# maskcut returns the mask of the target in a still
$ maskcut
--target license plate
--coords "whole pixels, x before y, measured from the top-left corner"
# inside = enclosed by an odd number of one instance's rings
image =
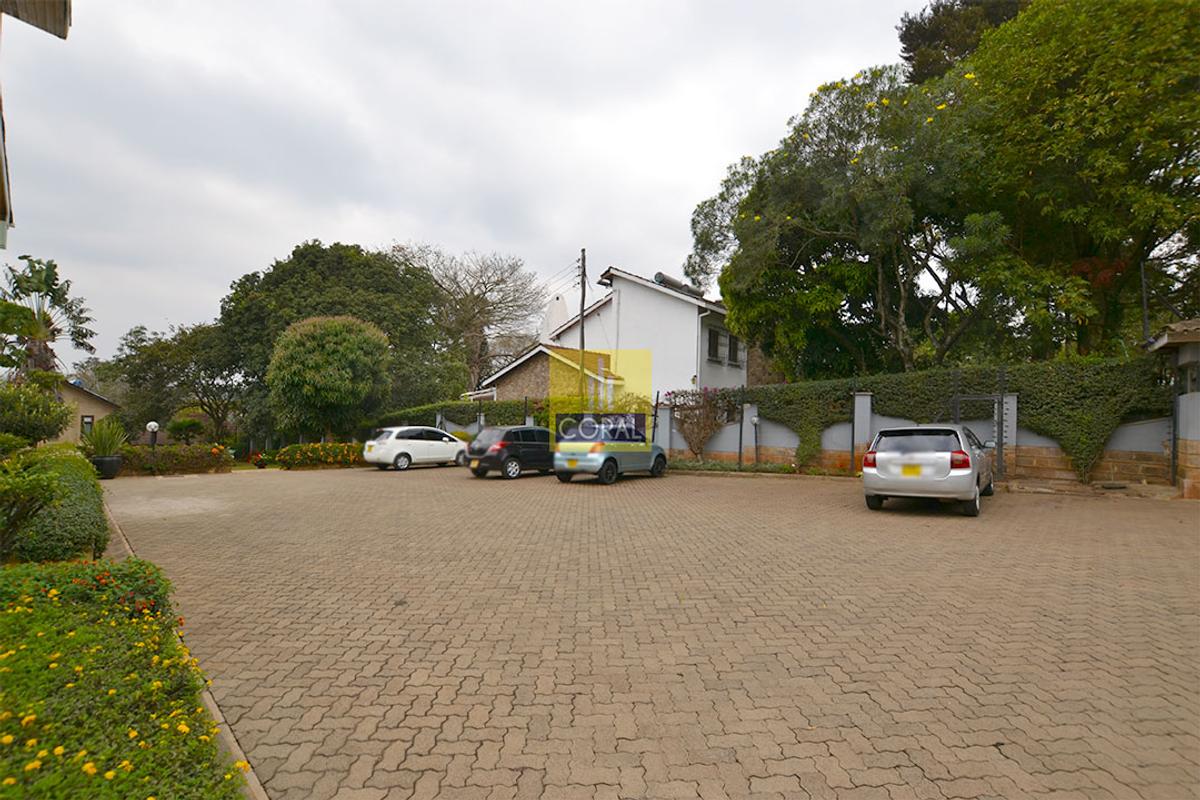
[[[578,463],[578,459],[567,459],[567,466],[570,468],[575,468]]]
[[[472,459],[470,462],[470,468],[474,469],[478,467],[479,463],[479,459]]]
[[[921,474],[921,466],[917,464],[903,464],[901,470],[902,477],[919,477]]]

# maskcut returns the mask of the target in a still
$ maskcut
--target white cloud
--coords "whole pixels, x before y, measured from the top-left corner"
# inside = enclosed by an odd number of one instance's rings
[[[100,354],[110,355],[120,334],[137,323],[158,327],[213,318],[231,280],[266,267],[304,239],[354,241],[369,246],[420,239],[454,250],[504,250],[548,276],[559,271],[586,245],[597,269],[612,263],[643,273],[678,270],[690,247],[689,218],[695,204],[715,191],[728,163],[773,146],[818,83],[898,58],[894,24],[917,0],[867,0],[839,3],[752,2],[467,3],[463,2],[212,2],[125,0],[75,4],[73,30],[65,43],[11,19],[3,27],[2,66],[17,228],[10,232],[9,262],[22,252],[55,259],[96,312]]]

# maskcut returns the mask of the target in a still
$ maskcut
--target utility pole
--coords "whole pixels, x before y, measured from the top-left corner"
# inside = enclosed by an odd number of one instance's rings
[[[585,336],[584,327],[587,277],[586,270],[586,249],[581,247],[580,266],[580,287],[581,291],[580,306],[580,316],[579,347],[580,351],[579,374],[579,392],[582,405],[585,392],[585,370],[584,366],[585,354]]]

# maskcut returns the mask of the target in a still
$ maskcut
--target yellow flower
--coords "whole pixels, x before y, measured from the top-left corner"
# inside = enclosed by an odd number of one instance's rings
[[[11,734],[6,734],[2,737],[0,737],[0,744],[8,745],[13,742],[14,738]]]
[[[107,693],[109,696],[113,696],[117,693],[116,689],[109,689]]]
[[[53,752],[55,756],[61,757],[65,752],[65,748],[61,745],[54,748]]]
[[[969,80],[973,80],[977,77],[976,76],[973,72],[969,72],[964,75],[964,78]]]
[[[885,97],[880,100],[880,102],[883,106],[887,106],[891,103],[889,99]]]
[[[1,783],[4,785],[9,786],[13,785],[17,782],[15,778],[11,777],[6,777]]]
[[[116,771],[110,770],[104,773],[103,777],[107,780],[112,780],[116,775]]]
[[[933,117],[927,117],[926,120],[926,124],[932,123],[933,121]]]
[[[234,762],[234,767],[241,770],[245,772],[249,770],[250,766],[246,761],[242,760],[238,760]]]
[[[35,738],[31,738],[26,741],[26,747],[29,748],[35,747],[39,741]]]
[[[21,719],[21,726],[26,727],[37,719],[36,714],[30,714]]]
[[[132,771],[133,767],[132,763],[128,760],[123,760],[118,766],[126,771]]]
[[[140,734],[134,729],[130,729],[127,734],[129,739],[135,739]]]
[[[180,733],[185,735],[189,733],[190,729],[185,723],[181,722],[177,727],[176,730]]]
[[[48,668],[51,669],[57,669],[59,665],[58,664],[57,662],[51,662]]]
[[[935,107],[936,110],[943,110],[947,108],[947,104],[943,102]]]
[[[70,682],[66,684],[65,683],[65,688],[72,688],[76,685],[75,684],[74,682]]]
[[[24,770],[27,771],[33,771],[39,769],[42,765],[42,761],[35,759],[25,765]]]
[[[95,767],[94,763],[89,761],[84,764],[81,769],[84,772],[90,776],[94,776],[97,772],[97,768]]]

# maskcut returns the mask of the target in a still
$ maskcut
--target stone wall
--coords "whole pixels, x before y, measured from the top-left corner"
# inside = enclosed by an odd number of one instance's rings
[[[495,382],[496,400],[521,400],[526,397],[541,398],[546,396],[550,380],[548,355],[541,353],[515,368]]]

